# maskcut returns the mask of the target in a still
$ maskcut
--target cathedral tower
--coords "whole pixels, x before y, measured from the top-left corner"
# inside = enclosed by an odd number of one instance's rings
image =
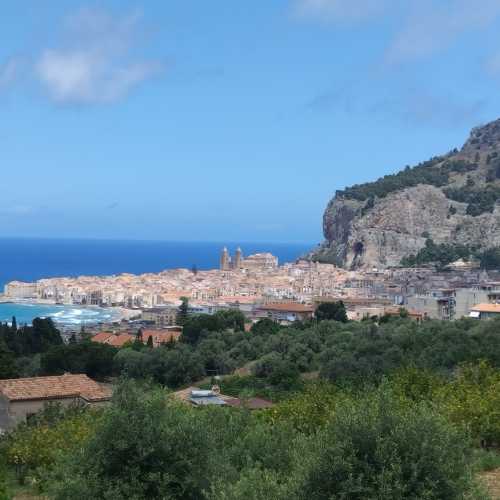
[[[230,257],[228,252],[227,247],[224,247],[221,254],[220,259],[220,269],[223,270],[229,270],[230,266]]]
[[[235,269],[241,269],[242,265],[242,261],[243,257],[242,255],[242,251],[240,247],[238,247],[235,253],[233,267]]]

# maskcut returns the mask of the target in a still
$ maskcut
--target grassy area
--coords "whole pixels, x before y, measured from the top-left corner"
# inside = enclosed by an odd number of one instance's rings
[[[40,496],[37,492],[32,486],[27,484],[21,485],[17,479],[14,470],[10,468],[6,477],[9,494],[13,495],[12,496],[13,500],[47,500],[47,497],[44,496]]]
[[[476,468],[478,472],[487,472],[496,470],[500,469],[500,453],[496,450],[476,449],[475,454]]]

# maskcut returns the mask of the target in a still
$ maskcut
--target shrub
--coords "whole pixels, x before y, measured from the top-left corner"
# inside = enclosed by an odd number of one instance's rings
[[[299,369],[292,363],[284,358],[279,354],[274,352],[264,356],[256,362],[252,369],[254,375],[259,378],[264,378],[268,380],[271,385],[279,386],[285,389],[291,389],[299,384]]]
[[[484,361],[477,364],[465,364],[461,366],[456,379],[442,386],[436,395],[436,400],[441,412],[446,416],[449,421],[457,425],[468,427],[472,436],[484,446],[500,445],[500,373]]]
[[[164,391],[143,392],[142,388],[129,382],[116,390],[113,405],[107,409],[93,436],[82,449],[71,457],[65,457],[53,488],[54,498],[58,500],[80,498],[138,499],[159,498],[198,500],[204,497],[203,492],[208,486],[211,475],[215,473],[208,468],[214,461],[210,460],[215,444],[211,431],[199,414],[180,404],[167,400]]]
[[[28,424],[21,424],[7,439],[5,457],[8,464],[16,468],[19,481],[24,482],[25,478],[29,476],[38,483],[46,478],[47,474],[53,467],[60,453],[74,451],[86,441],[92,433],[95,424],[98,419],[98,413],[91,411],[86,411],[77,407],[66,409],[57,404],[50,404]]]
[[[398,499],[431,499],[442,500],[463,498],[473,487],[469,452],[464,435],[425,405],[419,404],[406,409],[387,389],[382,388],[373,395],[343,402],[337,406],[330,424],[311,439],[297,455],[297,484],[294,488],[294,498],[306,498],[313,500],[336,498],[348,498],[353,500],[371,498]]]

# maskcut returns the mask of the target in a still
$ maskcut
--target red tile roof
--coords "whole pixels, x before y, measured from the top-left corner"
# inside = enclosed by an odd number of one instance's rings
[[[109,332],[101,332],[92,337],[92,340],[96,342],[104,343],[109,337],[113,335],[113,333]]]
[[[136,336],[128,334],[120,334],[116,335],[113,335],[104,342],[115,347],[121,347],[127,343],[130,342],[134,342],[136,338]]]
[[[134,342],[136,336],[124,333],[101,332],[92,337],[92,341],[100,343],[105,343],[117,347],[121,347],[128,342]]]
[[[310,305],[306,305],[298,303],[271,303],[260,306],[260,309],[264,310],[273,311],[287,312],[302,313],[310,313],[314,312],[314,307]]]
[[[82,374],[66,374],[62,376],[55,376],[0,380],[0,393],[11,401],[50,399],[73,398],[80,397],[90,402],[102,401],[109,400],[111,396],[110,390],[103,387],[86,375]]]
[[[151,336],[153,339],[153,345],[156,347],[162,344],[172,341],[177,341],[181,335],[181,331],[172,331],[143,329],[142,332],[143,343],[147,343],[149,337]]]
[[[153,346],[157,347],[172,340],[177,341],[181,334],[180,329],[176,330],[168,330],[164,329],[160,330],[156,329],[142,329],[142,341],[146,344],[150,335],[153,339]],[[101,332],[92,337],[92,340],[96,342],[108,344],[117,347],[123,347],[128,342],[134,342],[138,336],[126,333],[119,333]]]
[[[478,304],[471,308],[471,311],[474,311],[488,313],[500,313],[500,304],[496,304],[482,303],[483,304]]]

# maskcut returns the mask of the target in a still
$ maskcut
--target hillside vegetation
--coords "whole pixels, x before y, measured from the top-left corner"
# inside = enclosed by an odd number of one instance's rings
[[[414,322],[405,317],[372,319],[359,323],[346,322],[339,308],[325,308],[324,315],[333,314],[342,321],[326,320],[284,327],[264,319],[245,334],[237,313],[214,318],[201,315],[187,320],[187,333],[180,343],[153,349],[137,342],[116,351],[111,370],[121,377],[111,405],[106,409],[62,408],[55,405],[0,440],[0,454],[6,475],[53,499],[102,498],[227,500],[248,499],[304,500],[333,498],[436,499],[486,498],[476,472],[495,468],[500,461],[495,449],[500,443],[500,342],[498,321]],[[256,395],[276,401],[274,408],[254,412],[232,408],[193,408],[171,398],[169,392],[215,370],[222,375],[221,392],[245,398]],[[85,351],[88,341],[77,344],[51,347],[42,357],[42,365],[50,374],[49,365],[59,374],[57,359],[72,359],[63,369],[83,370],[85,363],[76,365],[75,345]],[[233,376],[233,370],[253,360],[251,376]],[[319,370],[319,380],[306,380],[299,375]],[[6,489],[17,489],[16,482],[9,482]]]

